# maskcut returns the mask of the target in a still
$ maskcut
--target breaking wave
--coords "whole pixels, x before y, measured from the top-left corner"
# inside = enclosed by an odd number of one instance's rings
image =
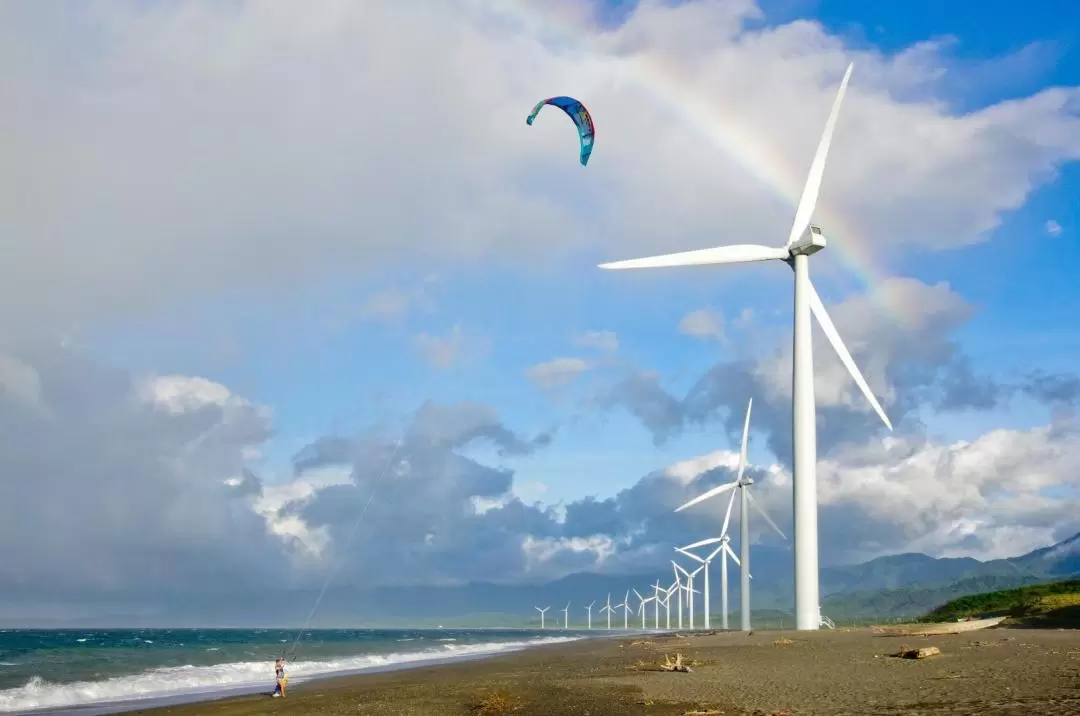
[[[82,681],[66,683],[50,683],[34,675],[24,686],[0,691],[0,712],[9,713],[51,708],[61,708],[154,698],[209,694],[226,689],[233,689],[266,685],[268,693],[272,687],[272,675],[265,660],[224,663],[212,666],[186,666],[155,668],[139,673],[95,681]],[[473,656],[489,655],[518,650],[538,645],[574,641],[582,637],[550,637],[520,641],[494,642],[463,645],[447,643],[436,649],[399,653],[369,654],[319,661],[301,661],[293,663],[289,669],[289,682],[296,683],[314,678],[437,659],[441,660]]]

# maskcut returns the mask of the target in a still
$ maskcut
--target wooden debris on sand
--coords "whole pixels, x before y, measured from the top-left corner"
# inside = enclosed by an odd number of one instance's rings
[[[664,655],[665,663],[659,667],[662,671],[671,672],[691,673],[692,672],[691,668],[683,663],[683,658],[681,653],[677,652],[675,660],[673,662],[667,654]]]
[[[934,636],[956,634],[998,626],[1006,617],[997,617],[988,619],[921,625],[917,624],[901,625],[893,627],[876,626],[871,628],[873,632],[884,636]]]
[[[773,643],[775,645],[782,645],[793,644],[794,641],[785,637],[777,638]]]
[[[925,659],[931,657],[940,655],[941,651],[938,647],[932,646],[913,649],[903,646],[900,651],[890,655],[897,658],[916,659]]]

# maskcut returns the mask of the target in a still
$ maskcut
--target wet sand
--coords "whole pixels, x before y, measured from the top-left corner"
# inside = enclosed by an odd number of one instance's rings
[[[493,658],[396,672],[338,678],[295,686],[285,700],[254,696],[132,712],[152,716],[253,716],[262,714],[408,716],[520,716],[749,715],[760,716],[814,714],[866,716],[890,714],[1080,714],[1080,630],[1044,630],[999,628],[957,635],[925,637],[880,636],[866,629],[812,632],[767,631],[686,636],[673,635],[591,640],[543,647]],[[938,646],[942,655],[921,661],[888,657],[903,647]],[[694,673],[671,673],[653,670],[678,651],[690,663]]]

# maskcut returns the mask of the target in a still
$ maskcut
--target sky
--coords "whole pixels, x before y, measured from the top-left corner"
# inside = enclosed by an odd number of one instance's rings
[[[0,4],[0,83],[11,107],[0,118],[7,158],[0,173],[0,463],[3,542],[24,545],[0,565],[8,614],[164,606],[209,583],[230,594],[320,586],[330,575],[343,584],[539,582],[586,570],[609,574],[664,565],[672,545],[708,537],[723,506],[709,503],[672,517],[674,506],[731,477],[747,400],[754,399],[749,456],[759,500],[790,534],[791,274],[779,264],[604,273],[598,262],[733,243],[783,244],[825,119],[847,63],[855,62],[815,216],[830,242],[813,260],[813,282],[895,429],[887,432],[815,328],[822,564],[842,564],[905,551],[986,559],[1023,553],[1078,533],[1077,499],[1080,297],[1072,268],[1080,258],[1080,21],[1080,10],[1065,2],[858,3],[851,0],[705,0],[624,2],[449,0],[284,3],[90,2],[64,7],[25,0]],[[536,100],[561,93],[582,99],[598,127],[591,162],[582,168],[571,121],[549,106],[531,127],[523,121]],[[755,525],[754,541],[777,541]]]

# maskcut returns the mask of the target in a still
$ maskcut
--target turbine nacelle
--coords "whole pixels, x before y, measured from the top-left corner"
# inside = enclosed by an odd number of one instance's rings
[[[810,224],[799,238],[788,247],[792,258],[796,255],[804,255],[809,256],[817,252],[826,247],[827,241],[820,227]]]

